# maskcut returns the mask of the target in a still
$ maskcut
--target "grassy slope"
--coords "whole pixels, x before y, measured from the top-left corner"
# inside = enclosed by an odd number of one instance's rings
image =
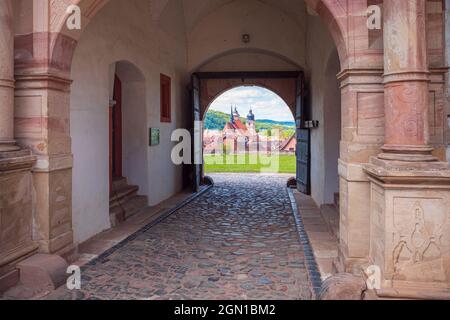
[[[294,155],[274,155],[270,156],[266,155],[258,155],[254,154],[250,155],[220,155],[216,156],[212,155],[204,155],[205,165],[205,173],[257,173],[261,172],[272,173],[290,173],[294,174],[296,171],[296,160]],[[218,162],[222,159],[222,163]],[[276,165],[278,161],[279,165]]]

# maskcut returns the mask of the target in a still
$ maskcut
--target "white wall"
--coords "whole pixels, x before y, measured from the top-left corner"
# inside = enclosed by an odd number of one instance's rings
[[[268,3],[256,0],[248,0],[244,1],[232,1],[225,3],[208,14],[199,18],[188,30],[188,62],[189,70],[195,70],[200,66],[212,59],[231,51],[239,49],[244,50],[262,50],[280,55],[300,66],[305,66],[305,51],[306,9],[303,1],[290,2],[299,17],[299,19]],[[251,42],[245,45],[241,40],[243,34],[250,34]]]
[[[149,179],[148,172],[149,168],[148,157],[148,131],[145,92],[145,81],[127,81],[118,75],[122,82],[122,157],[122,164],[123,174],[127,179],[129,184],[139,186],[139,194],[144,195],[149,195]]]
[[[311,129],[311,168],[312,174],[311,178],[312,192],[312,196],[318,205],[320,205],[333,202],[333,194],[339,191],[338,185],[337,166],[337,162],[339,154],[340,126],[340,92],[338,88],[338,82],[336,78],[339,68],[338,61],[334,61],[328,69],[330,58],[336,59],[335,47],[331,37],[323,25],[319,17],[308,16],[307,55],[307,76],[309,87],[309,102],[311,105],[313,120],[319,120],[319,128]],[[337,68],[338,71],[334,73]]]
[[[145,80],[145,87],[133,84],[126,84],[124,89],[131,90],[124,96],[127,109],[143,108],[132,101],[133,92],[145,93],[146,117],[138,119],[129,117],[133,113],[125,113],[124,125],[127,132],[133,122],[138,121],[139,130],[134,132],[128,131],[130,140],[137,136],[139,141],[135,141],[125,148],[125,172],[129,174],[134,163],[128,161],[130,155],[136,152],[139,156],[138,165],[142,166],[145,160],[141,157],[145,146],[147,158],[147,174],[137,175],[130,174],[131,180],[142,187],[141,193],[145,191],[152,206],[181,190],[182,182],[182,168],[171,165],[170,154],[172,147],[170,136],[173,129],[184,126],[186,96],[186,74],[185,74],[187,58],[185,32],[181,21],[183,20],[181,3],[175,0],[171,0],[161,14],[162,24],[157,24],[151,19],[149,2],[145,0],[128,0],[126,1],[111,1],[91,22],[82,36],[76,50],[73,61],[72,72],[73,83],[71,97],[71,132],[74,158],[73,177],[73,223],[75,242],[81,242],[110,227],[109,216],[109,126],[110,65],[118,61],[129,61],[141,71]],[[172,124],[160,124],[160,91],[159,84],[160,72],[172,77]],[[161,145],[150,148],[143,135],[151,127],[161,128]]]
[[[338,160],[340,156],[341,124],[341,91],[336,77],[340,70],[340,63],[337,51],[333,51],[330,56],[326,66],[325,76],[326,76],[324,89],[325,93],[324,102],[324,143],[325,171],[324,194],[324,203],[334,203],[334,194],[339,192],[339,179],[337,158]]]
[[[254,51],[235,52],[231,52],[222,56],[217,57],[201,66],[197,71],[206,72],[218,71],[225,72],[250,71],[297,71],[301,69],[299,66],[292,62],[272,54],[262,51]]]

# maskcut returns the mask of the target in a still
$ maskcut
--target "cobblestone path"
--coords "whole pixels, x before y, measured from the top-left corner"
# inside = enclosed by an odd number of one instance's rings
[[[63,287],[49,295],[49,299],[108,299],[192,299],[196,300],[219,299],[312,299],[303,250],[299,241],[285,186],[287,176],[229,175],[214,175],[215,187],[162,222],[143,232],[108,256],[83,270],[82,279],[82,290],[74,294]]]

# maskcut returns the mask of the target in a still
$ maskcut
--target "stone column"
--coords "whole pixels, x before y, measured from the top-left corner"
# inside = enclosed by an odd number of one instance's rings
[[[0,0],[0,292],[12,286],[18,281],[19,273],[15,266],[17,262],[33,254],[39,248],[32,238],[32,205],[32,179],[31,170],[36,160],[29,150],[22,150],[15,145],[14,136],[14,45],[13,18],[13,9],[12,0]]]
[[[384,2],[384,42],[385,72],[384,76],[385,90],[385,110],[386,120],[384,152],[378,157],[387,160],[410,161],[437,161],[431,154],[433,149],[429,146],[428,91],[429,73],[427,59],[426,27],[425,23],[426,11],[426,0],[406,1],[397,1],[389,0]]]
[[[384,0],[385,112],[386,118],[385,141],[382,154],[372,158],[369,164],[364,166],[370,181],[370,264],[366,271],[374,285],[376,294],[381,297],[408,298],[450,298],[449,290],[450,286],[450,167],[448,163],[440,162],[432,156],[433,149],[429,144],[429,76],[427,60],[427,44],[425,20],[425,10],[426,0]]]
[[[15,151],[19,149],[15,144],[14,137],[14,43],[13,20],[13,11],[12,0],[0,0],[0,86],[0,152],[11,151]]]
[[[445,21],[444,28],[446,31],[444,32],[445,42],[445,48],[444,52],[445,56],[445,66],[448,68],[446,74],[445,100],[445,112],[447,116],[446,129],[447,156],[447,161],[450,161],[450,67],[450,8],[450,0],[446,0],[445,5]]]
[[[339,272],[353,272],[360,270],[358,266],[366,263],[368,259],[370,243],[367,235],[370,231],[370,206],[367,200],[370,196],[370,182],[364,171],[364,164],[368,163],[370,158],[379,154],[384,141],[383,82],[382,78],[383,70],[379,68],[375,69],[354,68],[350,70],[344,70],[337,76],[341,84],[342,114],[342,136],[340,144],[339,174],[340,178],[340,226],[339,235],[340,249],[339,260],[334,265]]]

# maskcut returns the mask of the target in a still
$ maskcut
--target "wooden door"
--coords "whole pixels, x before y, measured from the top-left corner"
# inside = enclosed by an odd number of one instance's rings
[[[200,81],[197,75],[194,74],[192,77],[192,94],[191,92],[192,100],[193,123],[192,150],[193,172],[193,188],[194,192],[199,192],[202,176],[202,165],[201,165],[203,156],[202,139],[202,129],[200,125],[201,117],[200,94]]]
[[[297,165],[296,172],[297,187],[299,191],[305,194],[310,194],[310,129],[305,127],[305,122],[307,115],[304,100],[304,78],[302,73],[297,79],[296,106],[296,136],[297,140],[296,153],[296,161]]]
[[[113,99],[115,103],[110,109],[110,172],[111,180],[122,177],[122,85],[120,79],[115,75],[114,86],[114,92]]]

